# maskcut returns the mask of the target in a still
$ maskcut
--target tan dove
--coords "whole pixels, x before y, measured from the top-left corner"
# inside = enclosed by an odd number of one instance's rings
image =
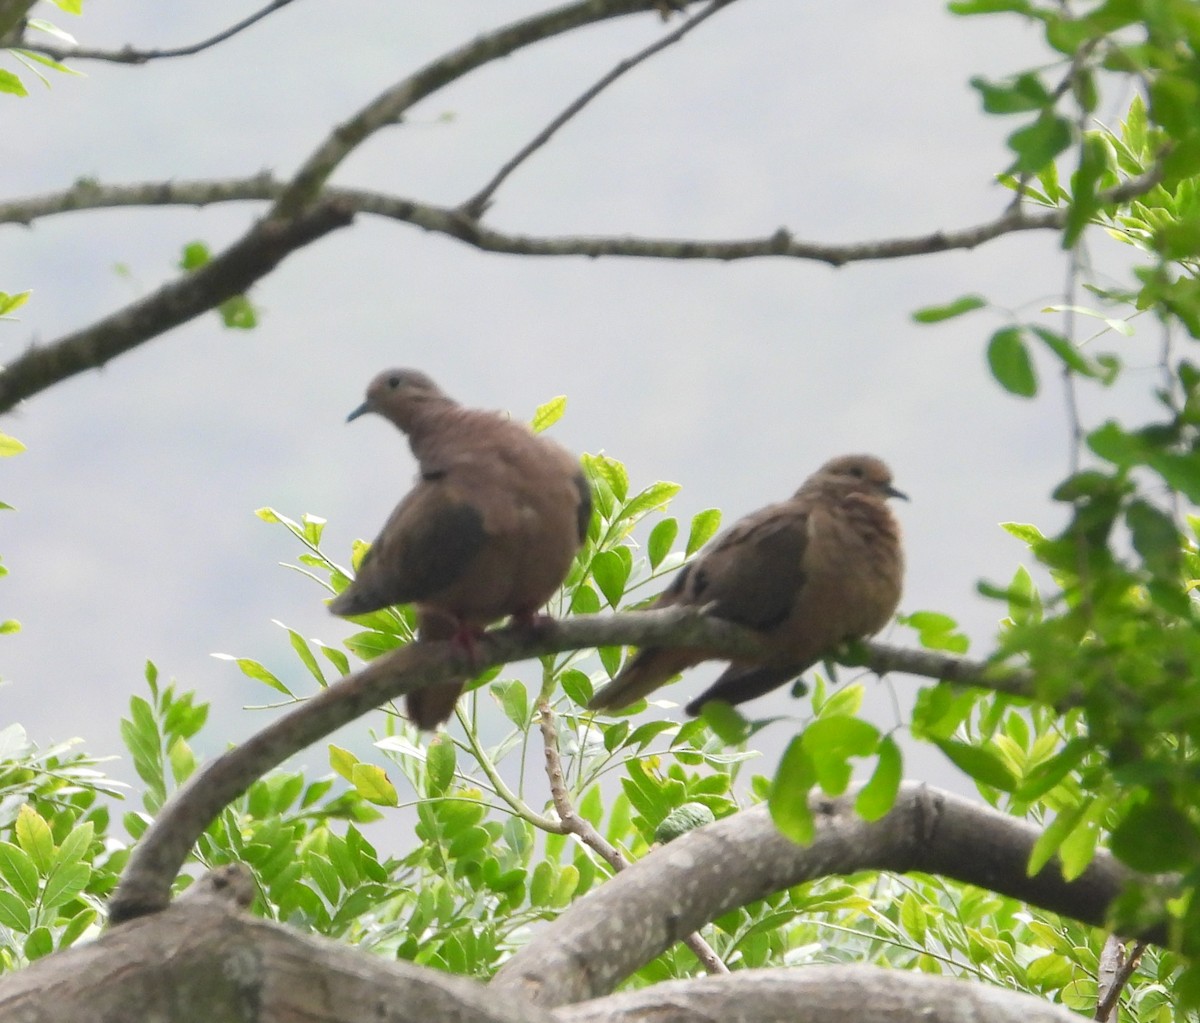
[[[425,374],[408,368],[381,372],[368,387],[365,403],[348,416],[349,421],[369,412],[379,413],[406,434],[420,470],[416,483],[388,518],[350,585],[328,605],[336,615],[356,616],[395,604],[415,603],[421,639],[455,639],[469,648],[485,626],[508,615],[529,623],[563,581],[587,531],[592,497],[577,460],[559,445],[496,412],[465,408],[443,393]],[[433,728],[448,718],[463,687],[458,681],[409,693],[406,704],[409,717],[422,728]]]
[[[691,605],[704,608],[709,614],[761,631],[770,642],[767,656],[754,662],[734,660],[716,682],[685,708],[696,715],[705,702],[716,699],[735,704],[757,697],[793,678],[846,641],[874,634],[887,624],[899,603],[903,570],[899,528],[886,504],[887,497],[906,497],[893,487],[891,472],[881,460],[867,455],[848,455],[831,460],[805,481],[792,498],[747,515],[718,537],[700,557],[683,568],[653,606]],[[589,702],[590,709],[618,708],[637,701],[681,671],[717,655],[697,648],[655,647],[640,650]]]

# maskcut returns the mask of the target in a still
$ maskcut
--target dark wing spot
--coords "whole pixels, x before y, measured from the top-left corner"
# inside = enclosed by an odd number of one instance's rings
[[[579,504],[577,510],[577,522],[578,536],[581,543],[586,539],[587,531],[589,526],[593,508],[593,500],[589,485],[583,474],[579,473],[573,478],[579,498]]]

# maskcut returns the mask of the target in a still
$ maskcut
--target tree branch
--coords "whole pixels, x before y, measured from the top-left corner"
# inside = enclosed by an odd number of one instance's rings
[[[170,886],[197,839],[226,805],[245,792],[253,781],[292,755],[374,708],[417,689],[485,671],[491,667],[540,656],[606,645],[697,645],[730,656],[753,656],[764,651],[760,634],[684,607],[659,610],[580,616],[531,630],[511,627],[486,632],[470,661],[459,647],[449,642],[414,643],[376,658],[364,668],[329,687],[200,769],[169,801],[133,851],[110,907],[110,919],[116,922],[163,909],[169,901]],[[877,644],[863,644],[866,665],[884,671],[901,670],[1031,696],[1032,684],[1024,674],[1002,674],[991,665],[924,651],[906,651]]]
[[[283,7],[289,5],[294,0],[273,0],[267,6],[220,32],[195,44],[169,49],[140,50],[127,46],[117,51],[93,49],[81,47],[59,47],[47,44],[33,43],[23,39],[15,45],[58,61],[91,59],[123,64],[140,65],[156,59],[193,55],[227,40]]]
[[[1034,996],[952,978],[862,965],[813,965],[800,968],[740,970],[724,977],[671,981],[553,1010],[556,1023],[692,1023],[715,1020],[736,1020],[745,1023],[930,1023],[937,1021],[969,1020],[973,1023],[1080,1023],[1077,1014]]]
[[[1031,878],[1025,873],[1030,853],[1041,832],[1036,826],[966,799],[913,782],[905,782],[890,813],[876,822],[866,822],[855,813],[853,795],[834,800],[811,797],[817,831],[809,846],[795,844],[777,831],[764,804],[693,830],[631,865],[538,932],[497,973],[491,986],[549,1007],[604,995],[684,934],[731,910],[803,882],[865,870],[920,871],[980,886],[1088,924],[1103,925],[1108,906],[1136,876],[1103,850],[1079,878],[1066,882],[1056,859]],[[1166,927],[1158,927],[1142,937],[1161,943],[1166,939]]]
[[[570,104],[525,146],[506,163],[483,188],[459,207],[461,213],[472,219],[480,218],[491,204],[491,198],[507,178],[528,158],[551,139],[555,133],[575,116],[606,88],[626,73],[662,50],[677,42],[733,0],[712,0],[705,9],[693,17],[684,21],[679,28],[642,50],[633,57],[622,61]]]
[[[361,144],[382,128],[398,123],[411,107],[425,97],[483,65],[507,56],[518,50],[588,24],[655,9],[654,0],[579,0],[513,23],[447,53],[383,92],[332,132],[304,162],[278,200],[275,209],[275,214],[289,216],[316,200],[327,180],[340,163]],[[679,0],[681,6],[699,0]]]
[[[206,265],[167,284],[151,294],[89,326],[46,345],[33,346],[0,372],[0,412],[10,411],[19,402],[75,374],[95,368],[247,290],[253,283],[270,272],[290,253],[351,222],[354,210],[344,203],[331,198],[292,220],[264,219],[253,226],[250,231]]]
[[[563,831],[577,836],[581,842],[601,856],[616,873],[629,865],[622,854],[588,821],[576,811],[565,782],[553,712],[548,702],[540,706],[539,727],[543,738],[547,773],[553,804],[561,822]],[[697,931],[682,938],[684,943],[696,956],[708,974],[713,975],[730,973],[729,969],[713,949]]]

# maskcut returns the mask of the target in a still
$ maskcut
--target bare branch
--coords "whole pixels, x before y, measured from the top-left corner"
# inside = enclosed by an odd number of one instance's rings
[[[575,116],[606,88],[626,73],[662,50],[677,42],[733,0],[711,0],[709,6],[695,16],[684,21],[679,28],[647,47],[631,58],[624,60],[572,102],[533,139],[508,161],[483,188],[459,207],[460,212],[473,219],[479,219],[491,204],[491,198],[506,179],[527,159],[550,140],[557,131]]]
[[[304,162],[277,202],[276,213],[288,216],[314,201],[337,166],[355,149],[380,129],[398,123],[406,111],[422,99],[481,66],[507,56],[520,49],[591,23],[656,9],[655,0],[579,0],[573,3],[512,23],[447,53],[383,92],[330,134]],[[681,5],[699,0],[680,0]]]
[[[557,1023],[693,1023],[716,1020],[735,1020],[745,1023],[927,1023],[965,1019],[977,1023],[1079,1023],[1079,1016],[1042,998],[949,977],[862,965],[812,965],[797,968],[740,970],[725,977],[671,981],[559,1008],[552,1013]]]
[[[610,256],[727,261],[774,256],[818,261],[838,266],[851,262],[890,259],[975,247],[1000,236],[1019,231],[1062,229],[1068,212],[1063,208],[1034,213],[1011,209],[994,220],[973,227],[906,238],[838,245],[796,241],[785,228],[765,237],[740,241],[571,236],[551,238],[509,234],[488,228],[457,210],[361,190],[331,188],[322,193],[327,211],[341,210],[348,220],[352,210],[384,216],[450,236],[485,251],[540,256]],[[76,373],[96,366],[211,308],[232,295],[195,289],[201,274],[193,274],[81,331],[33,349],[0,374],[0,413]],[[0,204],[0,223],[28,224],[40,217],[77,210],[136,205],[195,205],[251,199],[277,199],[281,205],[290,187],[265,173],[248,178],[214,181],[148,183],[128,186],[103,186],[85,179],[63,192]],[[1153,188],[1162,176],[1157,168],[1098,196],[1104,206],[1126,201]],[[248,235],[202,271],[208,272],[245,244],[253,249],[257,243]],[[191,302],[176,303],[176,289],[186,289],[192,285]],[[103,337],[105,356],[97,361],[96,338]],[[274,267],[268,266],[245,282],[243,289]],[[323,216],[312,216],[305,224],[324,223]],[[288,233],[302,233],[297,224]],[[302,242],[315,240],[323,230]]]
[[[93,49],[81,47],[62,47],[20,40],[20,47],[58,61],[91,59],[115,63],[138,65],[157,59],[194,55],[225,41],[290,3],[294,0],[273,0],[268,5],[226,29],[202,41],[182,47],[167,49],[140,50],[127,46],[117,51]]]
[[[49,344],[32,347],[0,372],[0,412],[11,410],[17,403],[75,374],[99,367],[116,357],[245,291],[256,281],[271,272],[288,254],[351,222],[354,211],[339,200],[326,200],[292,221],[264,220],[206,265],[167,284],[151,294],[89,326]]]
[[[1119,1001],[1121,994],[1136,971],[1147,945],[1145,941],[1137,941],[1127,957],[1124,940],[1118,936],[1109,934],[1101,953],[1097,976],[1098,1002],[1093,1018],[1102,1023],[1117,1023],[1119,1016]]]
[[[539,715],[539,727],[543,737],[547,774],[553,803],[565,832],[576,835],[583,844],[598,853],[617,873],[629,865],[622,854],[588,821],[576,811],[565,782],[553,712],[549,704],[542,702]],[[709,975],[725,974],[731,972],[714,950],[697,931],[684,937],[682,942],[695,954]]]
[[[709,618],[688,607],[578,617],[533,629],[514,627],[492,630],[477,646],[473,663],[451,642],[415,643],[383,655],[270,724],[242,744],[209,763],[172,797],[133,851],[110,908],[111,919],[118,921],[163,909],[168,902],[170,886],[194,843],[219,813],[257,779],[290,756],[374,708],[417,689],[528,658],[606,645],[679,645],[704,647],[731,656],[752,656],[763,651],[763,638],[753,631],[719,619]],[[905,670],[964,683],[992,686],[1032,695],[1032,685],[1024,675],[1002,674],[989,665],[922,651],[906,651],[877,644],[863,644],[867,666],[884,665],[880,671]]]
[[[1066,882],[1055,859],[1032,878],[1025,873],[1031,851],[1041,832],[1036,826],[975,802],[913,782],[905,782],[891,811],[879,821],[866,822],[854,812],[854,795],[835,800],[813,797],[816,836],[808,847],[791,842],[776,829],[764,804],[693,830],[630,866],[540,930],[499,970],[491,986],[517,993],[542,1006],[562,1005],[604,995],[687,932],[731,910],[803,882],[865,870],[918,871],[977,885],[1089,924],[1102,925],[1109,905],[1137,876],[1102,850],[1079,878]],[[1167,937],[1163,926],[1143,936],[1158,943]]]

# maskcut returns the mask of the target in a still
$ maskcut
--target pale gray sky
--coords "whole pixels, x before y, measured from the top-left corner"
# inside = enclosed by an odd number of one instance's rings
[[[237,709],[269,695],[211,652],[254,656],[291,681],[302,675],[274,618],[332,643],[351,629],[326,614],[318,588],[274,564],[298,553],[283,532],[254,518],[258,506],[328,517],[330,550],[344,558],[353,537],[371,537],[413,474],[404,440],[380,419],[342,425],[372,373],[390,364],[422,367],[460,400],[528,416],[539,403],[565,392],[569,411],[554,433],[566,445],[624,459],[636,486],[661,478],[681,482],[680,515],[716,504],[732,519],[787,494],[829,455],[864,449],[887,458],[913,503],[902,507],[910,564],[902,610],[939,609],[960,617],[984,654],[1001,609],[974,596],[977,579],[1007,580],[1024,553],[997,525],[1007,519],[1060,523],[1045,495],[1067,469],[1066,414],[1048,364],[1043,397],[1028,403],[1004,394],[987,376],[983,343],[1000,319],[987,313],[931,328],[912,324],[912,309],[976,290],[1028,316],[1061,292],[1066,264],[1051,235],[1022,234],[967,252],[840,268],[774,259],[732,264],[498,257],[416,229],[366,218],[293,257],[251,293],[263,320],[251,334],[226,332],[211,314],[33,400],[3,425],[31,450],[4,463],[4,535],[3,617],[20,617],[25,631],[0,640],[0,722],[21,721],[42,743],[80,734],[96,754],[118,750],[117,722],[148,658],[216,705],[210,749],[245,735],[266,719]],[[848,0],[835,4],[742,0],[606,92],[504,186],[489,217],[496,226],[529,233],[620,233],[710,238],[760,236],[784,225],[805,241],[855,241],[965,226],[996,216],[1009,197],[991,178],[1005,163],[1003,139],[1019,122],[984,117],[966,79],[1051,62],[1041,41],[1013,19],[957,19],[927,0]],[[330,130],[380,91],[444,50],[542,6],[523,0],[404,3],[300,1],[204,55],[133,68],[92,63],[21,100],[1,96],[0,195],[14,197],[61,189],[82,175],[112,183],[291,172]],[[572,97],[665,29],[650,13],[575,33],[484,68],[416,108],[406,124],[377,135],[339,170],[335,181],[437,202],[462,201]],[[183,243],[199,238],[217,247],[237,236],[262,207],[244,204],[198,210],[158,209],[70,214],[0,231],[0,290],[35,290],[18,323],[0,323],[0,359],[91,322],[168,279]],[[82,20],[48,12],[87,46],[166,46],[193,42],[250,13],[246,0],[185,5],[113,0],[88,4]],[[909,775],[927,777],[941,768],[935,756],[910,763]],[[758,712],[787,710],[782,693],[752,706]],[[902,707],[918,685],[894,680]]]

